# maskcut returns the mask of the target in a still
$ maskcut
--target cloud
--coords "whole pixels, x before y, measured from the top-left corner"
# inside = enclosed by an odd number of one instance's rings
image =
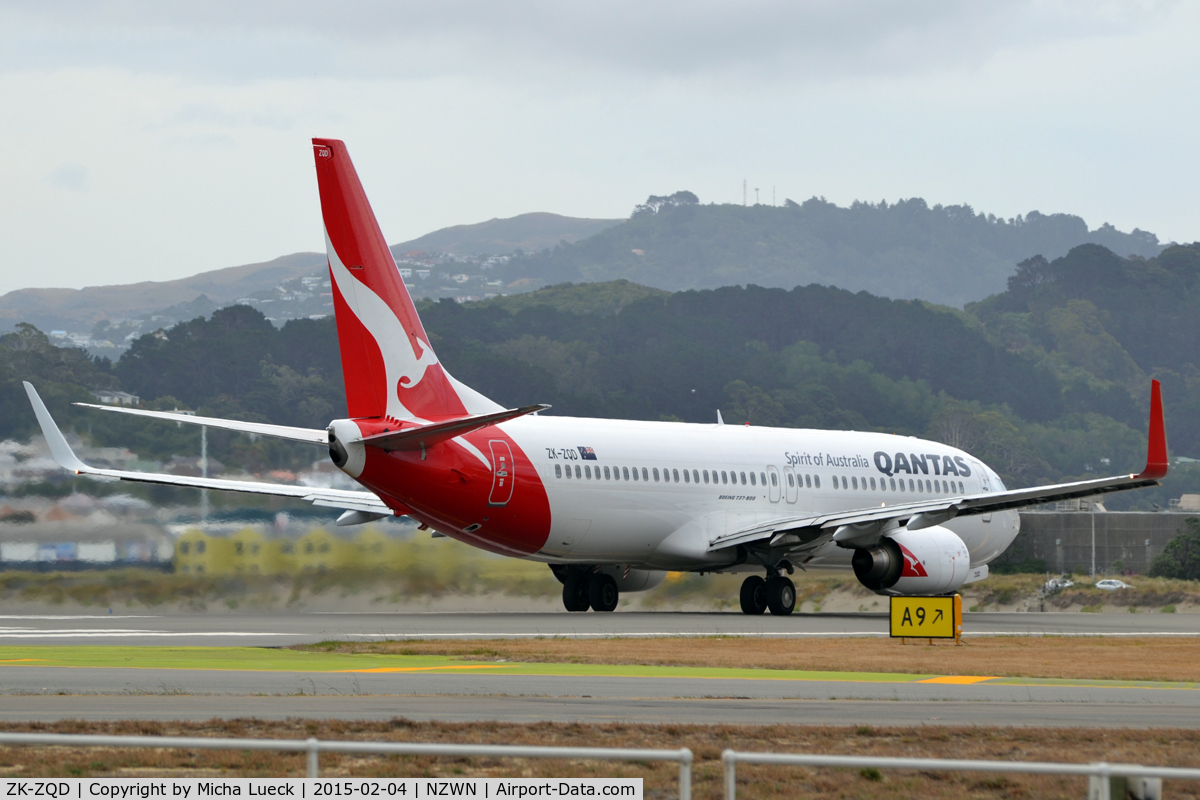
[[[843,77],[891,75],[976,66],[1005,50],[1101,36],[1128,36],[1163,20],[1177,4],[1174,0],[1135,2],[1077,2],[1073,0],[994,0],[985,4],[942,0],[814,0],[672,1],[616,0],[604,3],[564,3],[553,0],[498,4],[489,0],[445,0],[437,3],[364,1],[333,4],[311,0],[184,3],[129,1],[41,3],[18,0],[0,10],[0,69],[106,66],[149,72],[239,80],[322,76],[365,79],[404,78],[483,73],[554,82],[562,73],[601,73],[602,78],[670,79],[750,75],[759,80],[809,81]]]
[[[87,168],[78,164],[65,164],[52,171],[47,177],[49,183],[57,188],[78,192],[86,191],[87,187],[89,174]]]

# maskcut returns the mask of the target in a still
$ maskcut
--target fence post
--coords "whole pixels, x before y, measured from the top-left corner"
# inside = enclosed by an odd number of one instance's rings
[[[733,750],[727,748],[722,754],[725,776],[725,792],[726,800],[736,800],[736,756]]]
[[[1088,800],[1112,800],[1112,788],[1111,771],[1106,763],[1100,762],[1092,765],[1095,769],[1095,773],[1089,777]]]
[[[693,757],[692,751],[685,747],[680,749],[679,793],[680,800],[691,800],[691,772]]]
[[[319,763],[318,759],[319,747],[319,741],[314,737],[310,737],[306,740],[307,750],[307,778],[317,778],[319,775]]]

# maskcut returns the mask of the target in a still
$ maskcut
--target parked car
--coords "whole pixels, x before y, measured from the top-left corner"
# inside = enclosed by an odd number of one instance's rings
[[[1043,591],[1047,594],[1051,594],[1073,586],[1074,582],[1065,577],[1055,577],[1047,581],[1043,587]]]
[[[1111,591],[1134,588],[1132,586],[1120,580],[1114,579],[1106,579],[1096,582],[1095,587],[1096,588],[1108,591]]]

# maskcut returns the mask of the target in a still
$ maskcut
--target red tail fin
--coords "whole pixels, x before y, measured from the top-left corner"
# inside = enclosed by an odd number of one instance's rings
[[[349,412],[352,418],[376,417],[392,420],[429,420],[490,411],[500,408],[452,379],[440,365],[381,232],[343,141],[330,139],[312,139],[327,243],[331,281]]]
[[[1152,380],[1150,404],[1150,418],[1149,422],[1147,464],[1142,473],[1135,477],[1150,479],[1161,479],[1167,475],[1169,465],[1161,396],[1161,388],[1159,380]]]

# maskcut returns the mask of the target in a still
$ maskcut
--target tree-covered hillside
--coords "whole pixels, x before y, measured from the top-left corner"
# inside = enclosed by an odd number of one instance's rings
[[[441,361],[457,377],[508,407],[546,401],[556,414],[711,422],[718,407],[730,423],[798,427],[873,429],[934,438],[968,449],[994,466],[1011,486],[1137,469],[1144,455],[1148,378],[1163,380],[1171,454],[1200,456],[1200,317],[1194,314],[1200,288],[1200,245],[1167,248],[1157,259],[1125,258],[1089,244],[1054,260],[1026,259],[1005,292],[963,310],[818,286],[782,290],[753,286],[669,293],[626,282],[563,285],[481,303],[423,302],[420,310]],[[27,436],[35,428],[18,380],[28,376],[44,388],[53,411],[99,444],[125,444],[152,459],[196,451],[195,430],[68,408],[68,400],[89,398],[85,388],[118,384],[156,408],[192,408],[204,414],[318,427],[345,413],[334,319],[296,320],[276,329],[255,309],[233,306],[139,339],[117,365],[90,361],[79,351],[57,349],[32,327],[0,339],[0,397],[8,414],[0,419],[0,436]],[[211,452],[228,465],[256,471],[275,466],[298,466],[321,455],[310,448],[214,432]],[[1174,482],[1163,490],[1113,498],[1110,508],[1160,503],[1182,491]]]
[[[1120,408],[1145,397],[1151,376],[1163,382],[1169,442],[1174,454],[1200,457],[1200,307],[1200,243],[1168,248],[1155,258],[1121,258],[1097,245],[1080,246],[1059,259],[1031,258],[1021,263],[1006,292],[968,306],[967,311],[980,320],[991,339],[1029,362],[1053,371],[1064,386],[1067,397],[1085,397],[1100,410],[1124,418]]]
[[[672,291],[750,284],[784,288],[817,283],[894,298],[919,299],[957,307],[1002,290],[1018,262],[1038,254],[1052,259],[1083,243],[1098,243],[1122,255],[1156,256],[1161,248],[1155,235],[1138,230],[1125,234],[1106,224],[1093,231],[1077,215],[1031,213],[1008,220],[977,213],[969,206],[929,206],[920,198],[877,204],[857,202],[846,209],[817,198],[798,204],[788,200],[784,206],[701,205],[690,191],[650,198],[626,221],[573,244],[562,243],[555,249],[517,258],[503,268],[509,282],[525,279],[544,284],[622,279]]]

